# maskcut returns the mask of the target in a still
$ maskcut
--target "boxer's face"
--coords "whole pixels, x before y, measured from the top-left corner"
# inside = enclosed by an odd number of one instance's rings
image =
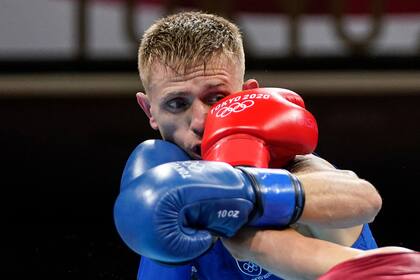
[[[185,150],[193,159],[201,159],[201,153],[200,146],[204,130],[205,121],[209,108],[220,99],[234,92],[240,91],[243,87],[243,81],[242,72],[239,66],[234,63],[228,63],[222,60],[222,63],[208,63],[204,71],[204,66],[194,67],[181,74],[174,71],[161,65],[155,65],[151,71],[149,83],[147,90],[147,96],[141,93],[137,94],[138,103],[149,117],[151,128],[159,130],[163,139],[175,143]],[[258,85],[254,79],[251,83]]]

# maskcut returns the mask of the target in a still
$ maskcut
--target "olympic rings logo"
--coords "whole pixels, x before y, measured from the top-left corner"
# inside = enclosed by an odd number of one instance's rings
[[[231,114],[232,113],[238,113],[243,111],[248,108],[253,106],[256,103],[252,100],[245,100],[241,102],[235,102],[226,107],[223,107],[218,110],[216,114],[216,117],[223,118]]]
[[[259,270],[259,266],[253,263],[247,262],[244,264],[243,265],[243,269],[244,269],[248,272],[253,273],[251,272],[255,272]]]
[[[237,265],[241,272],[249,276],[257,276],[261,275],[262,271],[262,268],[258,265],[254,263],[250,262],[247,261],[247,262],[238,261],[236,260]]]

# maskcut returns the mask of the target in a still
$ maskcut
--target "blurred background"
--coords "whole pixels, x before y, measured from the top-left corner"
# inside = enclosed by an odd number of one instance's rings
[[[3,231],[7,234],[1,245],[7,257],[4,267],[19,279],[23,276],[62,279],[135,279],[139,258],[124,245],[117,234],[113,222],[113,203],[119,191],[119,181],[127,156],[143,140],[160,137],[149,126],[145,116],[137,106],[135,95],[142,87],[137,74],[136,51],[143,31],[158,17],[184,9],[196,9],[216,13],[230,18],[241,27],[245,40],[247,60],[247,76],[258,79],[261,85],[289,88],[302,95],[308,108],[318,120],[320,135],[318,153],[340,168],[352,170],[375,185],[383,197],[383,209],[371,226],[379,246],[396,245],[420,250],[418,227],[419,222],[420,90],[420,2],[416,0],[331,1],[327,0],[263,1],[226,1],[92,0],[0,0],[0,101],[2,185]]]

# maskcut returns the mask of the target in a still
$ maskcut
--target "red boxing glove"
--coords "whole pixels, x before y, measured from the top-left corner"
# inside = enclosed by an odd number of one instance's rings
[[[208,114],[202,144],[202,151],[203,159],[226,162],[234,166],[277,167],[283,167],[297,155],[311,153],[315,150],[318,139],[318,130],[315,118],[305,107],[303,100],[299,95],[290,90],[278,88],[259,88],[243,91],[230,95],[213,105]]]

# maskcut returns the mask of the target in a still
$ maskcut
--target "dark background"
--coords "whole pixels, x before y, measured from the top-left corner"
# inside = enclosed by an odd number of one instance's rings
[[[302,95],[308,108],[317,119],[320,133],[317,153],[340,168],[352,170],[375,185],[383,199],[383,207],[371,227],[379,246],[397,245],[420,250],[418,229],[420,208],[419,198],[420,114],[420,53],[418,33],[398,44],[384,53],[378,52],[378,40],[383,40],[387,30],[390,16],[394,19],[412,19],[420,14],[420,2],[391,0],[383,1],[262,1],[256,5],[251,1],[212,1],[98,0],[50,1],[42,7],[26,4],[30,1],[9,0],[0,3],[0,98],[1,196],[3,237],[0,248],[3,256],[2,273],[14,279],[135,279],[140,257],[123,244],[115,229],[113,218],[113,205],[119,191],[120,176],[129,154],[142,141],[160,136],[149,127],[145,116],[136,103],[134,92],[140,88],[140,83],[119,88],[109,82],[114,75],[136,76],[136,49],[144,26],[137,26],[138,12],[143,3],[162,3],[165,13],[172,12],[185,2],[200,9],[235,18],[240,12],[283,15],[280,29],[269,35],[286,41],[287,50],[269,55],[258,50],[258,44],[243,29],[247,54],[247,71],[272,77],[262,85],[288,87]],[[328,21],[336,54],[320,49],[324,44],[305,42],[316,49],[311,56],[305,56],[301,33],[306,27],[304,20],[307,15],[323,15],[322,19]],[[344,17],[371,14],[380,29],[372,28],[371,36],[353,37],[341,27],[348,27]],[[376,73],[390,88],[361,87],[356,81],[350,87],[328,75],[349,74],[358,76],[357,81],[369,83],[370,75],[364,79],[363,74]],[[95,29],[102,21],[96,21],[104,9],[98,3],[111,6],[121,13],[119,19],[103,17],[104,21],[115,19],[118,25],[112,30]],[[92,48],[93,43],[101,44],[100,36],[113,46],[112,38],[123,41],[129,55],[118,49],[101,48],[103,57]],[[75,4],[69,6],[73,20],[69,22],[60,21],[61,6],[63,2]],[[4,34],[18,46],[3,49]],[[107,86],[100,83],[83,86],[87,79],[95,80],[98,74]],[[398,73],[401,79],[389,84],[389,73]],[[402,77],[417,74],[408,87]],[[299,79],[312,74],[324,81]],[[71,40],[60,34],[69,34],[67,27],[71,28]],[[295,78],[292,82],[285,79],[291,72]],[[52,46],[39,42],[50,39]],[[117,29],[121,37],[112,37]],[[57,76],[64,87],[57,86]],[[375,25],[374,21],[367,20],[368,25]]]
[[[7,234],[2,246],[7,254],[6,270],[11,270],[18,280],[23,276],[63,279],[135,279],[139,257],[124,245],[117,234],[113,222],[113,203],[118,193],[120,176],[127,157],[137,144],[144,140],[159,137],[149,126],[133,95],[86,95],[43,96],[34,91],[33,95],[1,97],[0,104],[2,162],[3,212],[5,216],[2,230]],[[420,132],[418,128],[420,95],[405,92],[383,95],[368,95],[343,92],[336,95],[326,95],[314,93],[304,97],[308,108],[318,120],[320,135],[318,153],[340,168],[352,170],[375,185],[383,197],[383,208],[371,226],[380,246],[397,245],[419,250],[417,227],[419,210],[418,157],[420,153]],[[34,69],[45,73],[65,71],[46,64],[36,64],[39,69]],[[69,66],[88,75],[90,70]],[[127,63],[127,68],[120,71],[131,71],[132,63]],[[259,68],[251,64],[248,68],[255,69]]]

